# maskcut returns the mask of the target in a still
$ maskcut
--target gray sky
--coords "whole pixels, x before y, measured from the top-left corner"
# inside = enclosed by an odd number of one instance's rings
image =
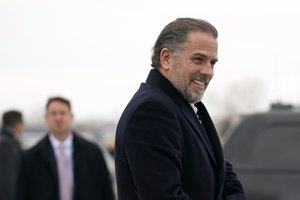
[[[0,114],[5,110],[13,108],[22,110],[28,119],[36,119],[42,117],[44,105],[48,97],[54,95],[62,95],[71,99],[77,119],[85,119],[100,118],[105,119],[118,118],[126,104],[139,86],[140,82],[145,80],[150,68],[151,49],[159,33],[166,24],[179,17],[190,17],[206,19],[216,26],[219,32],[219,61],[215,68],[215,76],[211,83],[205,97],[205,102],[213,114],[228,112],[224,108],[227,101],[240,104],[241,112],[246,112],[254,109],[259,110],[267,109],[270,102],[279,101],[287,103],[300,104],[300,71],[299,40],[300,30],[299,22],[300,16],[300,6],[297,0],[292,1],[256,0],[246,1],[230,0],[222,1],[212,0],[208,1],[190,0],[181,1],[167,0],[162,1],[154,0],[145,1],[137,0],[28,0],[24,1],[16,0],[0,0]],[[243,102],[235,96],[241,96],[251,100]]]

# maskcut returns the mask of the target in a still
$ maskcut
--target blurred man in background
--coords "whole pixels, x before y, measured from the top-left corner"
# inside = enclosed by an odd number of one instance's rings
[[[16,186],[17,176],[19,168],[20,160],[21,147],[18,138],[22,133],[24,128],[24,123],[22,117],[22,113],[18,111],[12,110],[4,113],[2,117],[2,126],[0,134],[0,199],[7,200],[14,200],[16,192]]]
[[[69,100],[61,97],[54,97],[49,99],[46,105],[46,110],[45,119],[49,128],[48,134],[39,142],[33,147],[25,152],[22,157],[22,163],[19,181],[18,196],[18,200],[108,200],[113,200],[114,198],[110,176],[104,159],[101,151],[98,146],[82,138],[72,131],[72,127],[73,115],[71,111],[71,104]]]
[[[5,138],[11,140],[17,149],[21,150],[21,146],[19,141],[18,138],[23,132],[24,130],[24,122],[22,117],[22,113],[20,111],[12,110],[4,113],[2,117],[2,122],[1,135]]]

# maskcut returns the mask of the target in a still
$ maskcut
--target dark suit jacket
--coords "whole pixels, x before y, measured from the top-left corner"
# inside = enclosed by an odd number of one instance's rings
[[[138,91],[130,101],[122,115],[118,124],[116,135],[115,157],[118,192],[119,200],[192,200],[219,200],[223,199],[230,200],[245,200],[244,193],[241,185],[232,169],[231,165],[224,161],[222,149],[213,123],[203,104],[199,102],[197,105],[202,117],[204,126],[202,128],[197,117],[191,106],[173,86],[169,81],[162,76],[158,70],[151,70],[146,83],[142,83]]]
[[[59,200],[59,191],[57,170],[55,156],[51,143],[47,134],[39,143],[30,149],[24,152],[22,156],[22,161],[21,170],[19,178],[18,194],[18,200]],[[73,168],[74,176],[74,200],[114,200],[109,173],[107,169],[106,164],[101,151],[96,145],[74,134],[73,141]]]
[[[3,200],[14,200],[15,198],[16,190],[17,176],[16,176],[18,172],[20,159],[20,151],[19,147],[16,142],[13,138],[9,138],[5,136],[0,134],[0,199]]]

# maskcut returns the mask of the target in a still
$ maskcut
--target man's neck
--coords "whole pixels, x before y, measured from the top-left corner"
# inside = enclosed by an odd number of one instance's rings
[[[69,136],[71,134],[71,130],[70,132],[58,134],[50,133],[51,135],[61,142],[65,141]]]

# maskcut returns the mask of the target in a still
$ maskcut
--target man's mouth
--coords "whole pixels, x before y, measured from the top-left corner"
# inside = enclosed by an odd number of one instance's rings
[[[198,80],[193,80],[193,82],[201,86],[205,86],[205,83]]]

